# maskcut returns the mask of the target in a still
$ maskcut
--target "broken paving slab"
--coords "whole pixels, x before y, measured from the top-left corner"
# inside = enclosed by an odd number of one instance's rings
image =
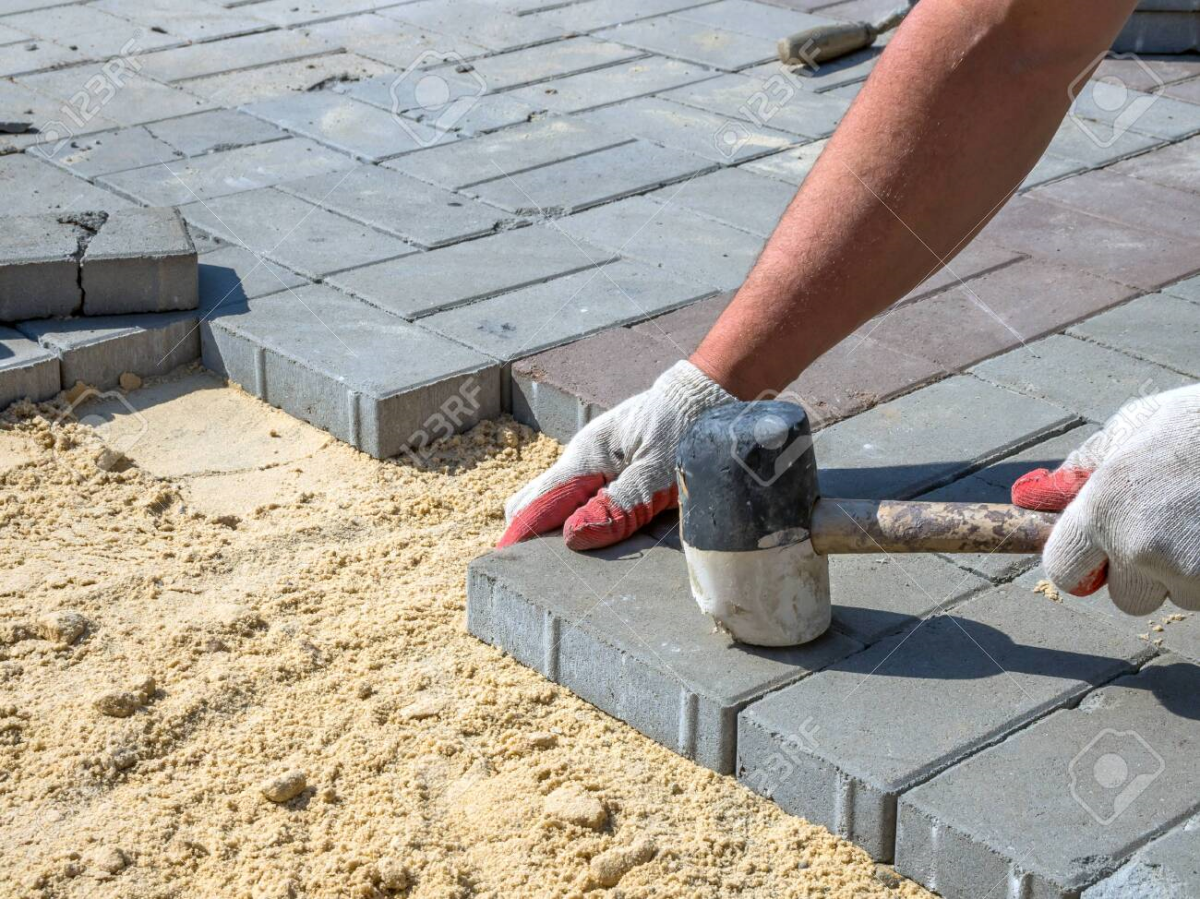
[[[5,217],[0,233],[0,322],[15,322],[30,318],[71,315],[79,309],[82,299],[79,281],[79,260],[82,245],[90,235],[87,229],[67,216],[35,215]],[[98,221],[100,217],[80,217],[77,222]]]
[[[174,207],[131,210],[119,210],[111,214],[87,244],[81,261],[82,311],[85,316],[196,309],[199,301],[198,290],[197,252],[179,212]]]
[[[813,439],[819,465],[821,492],[823,496],[902,499],[916,496],[1075,425],[1079,417],[1059,406],[966,376],[955,376],[881,405],[825,428]]]
[[[58,358],[54,354],[14,329],[0,326],[0,411],[12,403],[24,399],[38,402],[50,399],[58,393],[62,385]]]
[[[978,596],[949,613],[928,618],[907,633],[888,638],[748,707],[739,717],[737,776],[740,782],[779,804],[785,811],[822,825],[863,847],[875,860],[891,861],[895,850],[898,799],[911,789],[1012,732],[1084,695],[1094,686],[1131,671],[1153,653],[1148,645],[1053,603],[1032,601],[1026,589],[1008,584]],[[888,727],[895,721],[913,722],[912,728]],[[924,585],[917,581],[918,598],[925,598]]]
[[[726,74],[721,76],[659,93],[662,99],[714,112],[734,119],[791,133],[812,139],[825,138],[831,135],[849,106],[849,102],[828,94],[815,94],[798,89],[783,103],[776,104],[768,115],[761,112],[762,97],[778,96],[778,90],[766,81],[740,74]]]
[[[411,320],[614,261],[618,255],[570,237],[550,223],[506,231],[424,253],[411,255],[331,275],[325,280],[373,305]]]
[[[1060,710],[953,767],[900,797],[895,864],[898,871],[950,899],[976,899],[1000,885],[1009,895],[1069,899],[1111,874],[1147,843],[1200,810],[1200,771],[1195,762],[1194,736],[1200,715],[1200,667],[1166,654],[1140,669],[1086,695],[1076,708]]]
[[[714,163],[702,157],[638,140],[627,144],[530,170],[464,189],[465,193],[493,206],[521,215],[557,215],[575,212],[686,179],[714,168]]]
[[[1196,379],[1093,343],[1064,335],[1053,335],[979,364],[970,371],[978,377],[1030,396],[1042,398],[1097,422],[1104,422],[1129,401],[1195,382]]]
[[[1136,357],[1193,377],[1200,379],[1200,305],[1165,293],[1148,295],[1079,323],[1068,329],[1068,334],[1098,343]]]
[[[410,245],[396,238],[274,189],[268,188],[218,198],[205,203],[195,203],[182,207],[181,211],[190,225],[277,262],[311,278],[320,278],[331,273],[417,252]]]
[[[615,326],[637,321],[711,295],[713,289],[689,282],[649,266],[627,260],[622,260],[426,317],[421,323],[430,329],[500,360],[510,361]]]
[[[324,430],[376,458],[388,458],[415,444],[418,448],[431,439],[429,428],[450,418],[459,431],[501,413],[501,366],[493,359],[324,286],[314,285],[250,300],[245,306],[214,314],[201,324],[203,364],[269,403]]]
[[[691,595],[684,556],[678,547],[640,534],[614,547],[589,553],[570,552],[556,535],[524,542],[473,561],[468,568],[467,623],[470,632],[672,750],[720,773],[732,773],[736,750],[736,715],[743,707],[768,692],[802,678],[857,650],[859,643],[832,632],[805,646],[779,649],[741,647],[720,631],[700,612]]]
[[[403,239],[423,248],[433,248],[492,233],[515,223],[515,219],[477,201],[425,183],[400,172],[369,165],[363,165],[346,172],[333,173],[277,184],[277,189]]]
[[[129,372],[144,378],[165,374],[200,357],[199,316],[195,311],[176,312],[43,320],[20,323],[17,327],[27,337],[58,356],[63,385],[72,385],[81,382],[99,390],[116,389],[122,374]]]
[[[1084,891],[1080,899],[1187,899],[1200,895],[1200,819],[1192,819],[1138,851],[1128,863],[1102,882]]]

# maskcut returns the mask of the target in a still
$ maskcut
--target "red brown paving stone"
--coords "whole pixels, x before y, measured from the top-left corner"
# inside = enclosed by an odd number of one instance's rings
[[[1200,268],[1200,242],[1187,243],[1137,228],[1102,219],[1072,208],[1025,196],[1012,200],[981,233],[987,241],[1071,268],[1079,269],[1148,291],[1176,280]]]
[[[969,284],[894,310],[874,321],[874,329],[863,329],[870,337],[883,345],[931,359],[948,370],[960,371],[973,364],[1071,324],[1137,295],[1138,291],[1112,281],[1037,260],[1027,260],[972,280]]]
[[[1097,170],[1038,188],[1030,192],[1029,196],[1073,207],[1099,217],[1188,241],[1200,240],[1200,194],[1182,191],[1119,174],[1111,170]]]
[[[1110,167],[1106,171],[1129,176],[1144,181],[1185,191],[1200,192],[1200,135],[1124,161]]]
[[[896,305],[903,305],[973,279],[988,272],[1016,262],[1025,258],[1022,254],[976,239],[971,242],[950,260],[948,266],[941,268],[927,278]],[[937,263],[930,253],[930,268]]]
[[[1190,80],[1168,85],[1163,92],[1165,96],[1193,103],[1200,104],[1200,78],[1195,78]]]
[[[682,353],[691,354],[696,350],[704,337],[733,297],[735,292],[729,291],[658,317],[633,325],[632,329],[671,346]]]

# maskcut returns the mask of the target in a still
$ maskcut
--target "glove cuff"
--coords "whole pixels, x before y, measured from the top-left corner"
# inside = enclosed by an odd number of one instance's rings
[[[734,397],[689,361],[681,360],[661,374],[654,384],[654,390],[663,396],[664,400],[687,420],[691,420],[710,408],[735,401]]]

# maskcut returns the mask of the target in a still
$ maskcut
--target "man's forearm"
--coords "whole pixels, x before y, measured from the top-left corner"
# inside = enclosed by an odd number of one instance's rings
[[[920,0],[882,56],[878,66],[782,218],[742,288],[691,359],[693,363],[735,395],[747,398],[784,387],[814,360],[877,313],[897,301],[961,250],[1013,193],[1042,154],[1069,106],[1068,87],[1112,42],[1137,0]]]

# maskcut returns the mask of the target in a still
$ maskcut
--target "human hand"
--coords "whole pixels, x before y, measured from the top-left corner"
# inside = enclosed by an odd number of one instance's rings
[[[1051,582],[1075,595],[1085,596],[1099,589],[1107,579],[1113,603],[1130,615],[1147,615],[1159,607],[1167,597],[1185,609],[1200,610],[1200,384],[1135,400],[1127,404],[1053,472],[1041,468],[1019,478],[1012,487],[1012,502],[1029,509],[1064,511],[1044,549],[1043,565]]]
[[[572,440],[557,462],[508,499],[505,509],[508,526],[497,547],[503,547],[562,526],[567,547],[578,551],[599,548],[627,539],[660,512],[676,505],[675,456],[682,434],[702,412],[735,399],[689,361],[680,361],[661,375],[650,389],[625,401],[588,424]]]

